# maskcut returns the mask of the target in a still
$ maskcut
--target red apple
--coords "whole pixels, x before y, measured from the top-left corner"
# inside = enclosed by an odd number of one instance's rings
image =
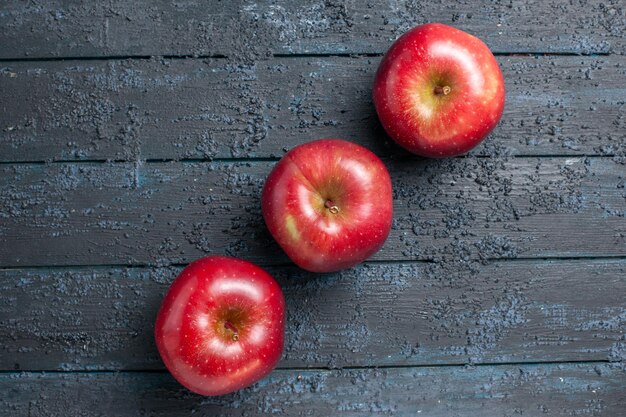
[[[463,31],[441,24],[432,23],[416,27],[405,34],[394,43],[384,57],[376,74],[373,90],[373,99],[380,121],[387,132],[397,143],[411,152],[422,156],[439,158],[462,154],[477,146],[497,124],[502,114],[505,100],[504,80],[497,61],[486,45],[479,39]]]
[[[366,259],[379,250],[388,236],[392,220],[392,191],[390,177],[382,161],[370,151],[353,143],[337,139],[323,139],[297,146],[285,155],[277,164],[268,177],[262,193],[262,209],[264,218],[270,232],[289,257],[302,268],[314,272],[328,272],[348,268]]]
[[[164,299],[156,320],[155,335],[158,350],[167,368],[180,383],[192,391],[204,395],[219,395],[231,392],[250,385],[270,373],[281,357],[284,343],[284,298],[280,287],[272,277],[260,268],[246,261],[225,257],[211,256],[193,262],[184,269],[172,284]]]

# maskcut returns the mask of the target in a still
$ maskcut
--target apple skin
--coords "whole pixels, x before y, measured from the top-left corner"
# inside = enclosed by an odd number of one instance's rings
[[[170,373],[183,385],[193,392],[207,396],[221,395],[235,391],[250,385],[268,375],[280,360],[284,348],[285,303],[281,288],[269,274],[257,266],[245,261],[229,257],[209,256],[198,260],[187,266],[173,282],[164,299],[156,320],[155,331],[156,344],[162,359]]]
[[[338,139],[322,139],[297,146],[287,153],[277,164],[268,177],[262,193],[262,212],[269,231],[290,258],[301,268],[314,272],[331,272],[351,267],[371,256],[382,247],[391,229],[393,207],[391,182],[387,169],[379,158],[370,151],[356,144]]]
[[[403,35],[391,46],[380,64],[375,78],[373,90],[373,101],[381,123],[390,137],[407,150],[421,156],[437,158],[456,156],[467,152],[479,144],[497,124],[503,112],[505,100],[504,80],[497,61],[489,49],[480,39],[458,29],[441,24],[431,23],[416,27]]]

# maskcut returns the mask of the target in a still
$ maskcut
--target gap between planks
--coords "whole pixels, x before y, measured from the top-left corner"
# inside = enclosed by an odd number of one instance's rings
[[[74,56],[52,57],[34,57],[12,58],[0,58],[0,62],[24,62],[75,61],[100,61],[123,60],[135,60],[168,59],[176,60],[187,59],[228,59],[228,56],[221,54],[213,54],[199,55],[184,54],[180,55],[122,55],[100,56]],[[346,53],[324,54],[326,53],[312,54],[272,54],[271,58],[290,58],[294,59],[315,58],[343,58],[366,57],[381,57],[385,54],[383,52],[371,53],[355,52],[357,53]],[[591,53],[579,52],[548,52],[525,51],[521,52],[494,52],[493,56],[527,56],[531,57],[536,56],[585,56],[589,57],[602,56],[609,56],[613,54],[606,52],[595,52]]]
[[[184,268],[189,263],[174,263],[154,265],[145,263],[121,264],[112,264],[70,265],[40,265],[0,266],[0,272],[7,271],[36,270],[58,270],[69,269],[78,271],[83,270],[124,268],[129,269],[164,268]],[[550,263],[559,262],[577,262],[590,261],[594,262],[611,261],[626,261],[626,255],[608,255],[606,256],[578,256],[574,257],[568,256],[540,257],[509,257],[487,258],[484,261],[492,263],[522,263],[531,262],[535,263],[542,262]],[[364,265],[383,265],[387,264],[398,265],[423,265],[434,264],[435,260],[425,259],[419,259],[417,260],[371,260],[361,263]],[[285,268],[298,268],[294,263],[287,263],[267,264],[257,263],[260,267]]]
[[[332,372],[356,370],[375,370],[398,369],[439,368],[482,368],[495,367],[518,366],[557,366],[606,364],[615,363],[608,360],[574,360],[560,361],[549,360],[545,361],[530,361],[526,362],[522,361],[500,362],[482,362],[469,364],[459,363],[422,364],[408,365],[355,366],[349,366],[330,368],[332,367],[276,367],[274,371],[296,371],[309,372],[313,371],[326,372]],[[75,370],[34,370],[22,369],[18,371],[12,370],[0,370],[0,375],[25,374],[23,373],[40,374],[111,374],[130,373],[139,374],[143,373],[160,374],[166,374],[170,372],[166,369],[131,369],[127,370],[121,369]]]
[[[253,163],[278,162],[282,157],[250,157],[234,158],[182,158],[178,159],[172,158],[151,158],[140,161],[143,163],[167,163],[171,162],[178,163]],[[0,166],[13,165],[25,165],[74,164],[78,165],[83,164],[102,164],[109,163],[116,164],[133,163],[137,160],[115,159],[79,159],[75,160],[59,159],[54,160],[39,160],[17,161],[0,161]],[[539,158],[543,159],[560,158],[613,158],[617,155],[608,153],[606,154],[536,154],[510,155],[507,157],[518,159],[525,159]],[[392,160],[397,161],[410,161],[411,159],[420,160],[422,159],[416,156],[407,155],[405,156],[387,156],[379,158],[384,161]],[[451,158],[454,159],[465,159],[469,158],[486,159],[495,158],[489,155],[462,155]]]

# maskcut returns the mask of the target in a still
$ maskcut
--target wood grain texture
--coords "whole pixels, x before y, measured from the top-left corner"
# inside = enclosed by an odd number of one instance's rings
[[[468,267],[459,265],[453,271],[440,264],[365,264],[340,273],[322,275],[307,273],[294,267],[275,267],[267,269],[283,287],[287,303],[286,350],[279,367],[335,367],[602,360],[615,362],[626,361],[626,344],[623,339],[626,322],[626,260],[582,260],[578,261],[502,261]],[[119,268],[88,267],[79,269],[27,270],[0,270],[0,290],[6,300],[0,308],[0,370],[161,370],[163,366],[154,345],[153,324],[164,293],[181,268]]]
[[[174,417],[192,415],[218,417],[264,415],[317,416],[323,415],[376,416],[480,417],[485,416],[569,416],[582,415],[620,417],[626,407],[626,395],[623,385],[625,372],[617,366],[598,365],[563,365],[478,367],[474,369],[452,368],[384,369],[325,371],[277,371],[252,387],[231,395],[210,398],[193,395],[181,387],[167,374],[147,373],[39,374],[29,373],[0,375],[0,389],[4,394],[0,400],[0,407],[7,411],[4,415],[55,416],[80,415],[85,417],[111,415],[123,417],[141,415]]]
[[[626,416],[626,85],[626,8],[623,0],[515,0],[473,1],[367,0],[148,1],[5,0],[0,7],[0,361],[0,416],[200,416],[307,415],[469,417],[502,416]],[[225,397],[203,398],[184,390],[164,369],[153,342],[153,323],[163,295],[184,264],[209,253],[237,256],[262,264],[284,287],[288,311],[285,352],[278,371],[251,387]],[[507,83],[507,107],[499,127],[469,157],[438,161],[412,158],[393,144],[380,127],[371,100],[371,84],[381,55],[404,30],[431,21],[447,23],[479,36],[496,52]],[[362,144],[382,156],[392,175],[394,190],[394,225],[384,249],[368,262],[337,274],[309,274],[292,265],[267,233],[260,211],[260,190],[275,161],[295,145],[321,137],[340,137]]]
[[[7,63],[0,67],[0,104],[3,114],[0,124],[0,161],[24,161],[102,159],[133,161],[147,159],[277,157],[298,144],[321,137],[340,137],[360,143],[381,155],[404,154],[385,134],[378,121],[371,99],[371,84],[380,58],[310,57],[306,58],[276,58],[244,65],[223,59],[77,61]],[[625,97],[626,57],[517,56],[499,58],[507,84],[507,103],[501,124],[473,154],[486,155],[505,152],[516,155],[625,155],[626,151]]]
[[[385,51],[393,40],[415,25],[430,22],[440,22],[456,26],[480,37],[496,52],[554,52],[587,53],[624,52],[625,16],[622,0],[569,1],[515,0],[484,2],[443,0],[438,2],[388,0],[350,1],[216,1],[212,2],[149,0],[130,2],[115,0],[97,2],[33,0],[29,2],[10,0],[4,2],[0,16],[0,27],[6,28],[0,34],[0,58],[32,58],[78,56],[161,55],[249,55],[321,53],[380,53]]]
[[[260,193],[273,162],[195,163],[169,162],[138,165],[128,163],[20,165],[3,165],[0,169],[0,266],[132,264],[160,266],[187,262],[209,253],[243,257],[263,265],[284,264],[288,260],[267,232],[260,210]],[[458,158],[446,160],[387,159],[394,189],[394,221],[390,236],[382,250],[374,256],[374,260],[430,260],[450,262],[525,257],[624,256],[626,252],[624,165],[609,158]]]

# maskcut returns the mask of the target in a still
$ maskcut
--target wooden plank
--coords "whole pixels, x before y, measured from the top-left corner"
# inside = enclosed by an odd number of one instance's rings
[[[0,108],[3,114],[0,124],[0,161],[27,161],[87,159],[110,159],[131,161],[139,159],[265,157],[279,156],[297,144],[321,137],[342,137],[359,143],[382,155],[403,153],[388,138],[379,124],[371,100],[371,83],[380,58],[310,57],[306,58],[276,58],[248,67],[233,65],[229,60],[150,60],[31,62],[7,63],[0,70]],[[507,103],[502,122],[475,154],[486,155],[504,152],[517,155],[622,154],[626,151],[626,132],[624,116],[626,57],[517,56],[499,57],[507,82]]]
[[[269,235],[262,219],[259,200],[263,183],[273,164],[268,162],[228,163],[192,163],[170,162],[139,165],[123,163],[34,165],[30,164],[0,166],[0,266],[131,264],[165,265],[188,262],[208,253],[220,253],[247,258],[265,265],[284,264],[288,260]],[[447,160],[387,159],[394,188],[394,222],[390,236],[383,248],[373,260],[435,260],[446,261],[532,257],[623,256],[626,252],[626,223],[624,219],[624,165],[609,158],[458,158]]]
[[[602,360],[626,361],[626,349],[623,336],[626,321],[626,260],[582,260],[578,261],[505,261],[470,267],[459,265],[452,269],[438,264],[365,264],[340,273],[321,275],[306,273],[294,267],[275,267],[268,270],[283,287],[287,302],[286,350],[279,367],[327,367],[405,365]],[[164,293],[181,268],[118,268],[88,267],[79,269],[27,270],[0,270],[0,289],[5,300],[0,309],[0,341],[0,370],[129,370],[164,369],[153,342],[153,324]]]
[[[222,417],[276,414],[293,416],[330,415],[355,416],[420,416],[438,417],[525,416],[561,416],[586,415],[614,417],[623,415],[626,404],[623,369],[598,363],[579,365],[533,365],[466,368],[429,368],[311,371],[292,370],[275,372],[266,379],[243,391],[220,397],[201,397],[186,391],[168,375],[159,373],[0,374],[0,408],[6,415],[53,416],[80,415],[85,417],[106,415],[125,416],[149,415],[170,417],[196,415]]]
[[[478,2],[445,0],[427,4],[417,1],[381,0],[337,2],[307,1],[215,1],[210,3],[190,1],[171,2],[166,0],[129,2],[114,0],[105,3],[53,0],[24,2],[17,0],[4,1],[0,18],[0,27],[5,29],[0,34],[0,58],[85,57],[131,55],[229,55],[241,60],[262,57],[272,53],[300,54],[305,53],[380,53],[385,51],[393,40],[409,28],[425,22],[440,22],[456,26],[480,37],[496,52],[556,52],[587,53],[623,52],[625,29],[623,5],[620,0],[599,0],[563,2],[538,0],[497,2]]]

